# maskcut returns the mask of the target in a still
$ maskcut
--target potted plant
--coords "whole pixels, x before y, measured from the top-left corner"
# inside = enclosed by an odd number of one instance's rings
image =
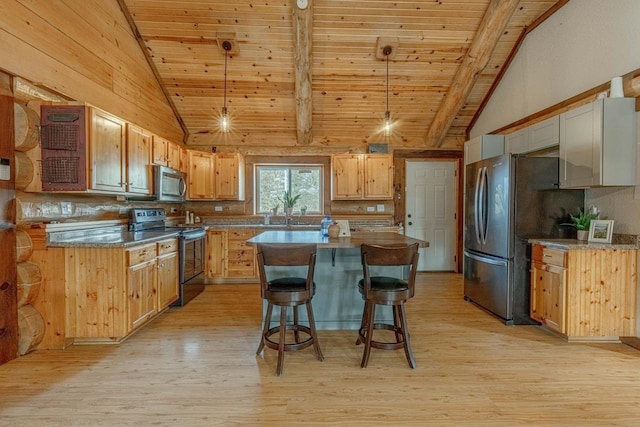
[[[291,192],[285,191],[283,195],[282,199],[278,199],[283,203],[283,206],[284,210],[287,215],[291,215],[292,210],[298,200],[301,196],[300,194],[293,196]]]
[[[574,216],[575,215],[570,214],[572,225],[576,228],[577,232],[577,240],[587,240],[590,226],[591,220],[597,219],[598,215],[596,214],[584,212],[582,209],[578,209],[578,214]]]

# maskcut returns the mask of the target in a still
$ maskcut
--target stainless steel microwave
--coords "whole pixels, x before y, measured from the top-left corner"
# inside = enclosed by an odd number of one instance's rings
[[[186,176],[183,172],[163,166],[156,165],[154,168],[154,191],[156,200],[166,202],[182,202],[185,200],[186,190],[186,184],[185,180]]]

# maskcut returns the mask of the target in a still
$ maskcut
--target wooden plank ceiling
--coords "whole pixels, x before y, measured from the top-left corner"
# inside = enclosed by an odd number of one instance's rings
[[[325,149],[365,151],[367,143],[387,143],[396,148],[431,148],[426,136],[479,29],[491,0],[388,1],[384,0],[309,0],[312,26],[311,95],[312,129],[310,146]],[[188,132],[187,145],[198,148],[242,146],[247,150],[274,147],[293,152],[306,143],[297,143],[295,75],[295,39],[293,19],[296,12],[295,0],[122,0],[133,20],[162,82]],[[488,60],[455,116],[441,143],[443,148],[461,148],[469,124],[524,29],[555,5],[555,0],[521,0],[515,9]],[[389,66],[389,109],[395,124],[392,135],[386,138],[381,131],[386,104],[386,62],[376,57],[377,38],[399,41]],[[223,105],[224,89],[224,52],[218,45],[217,38],[233,35],[233,50],[228,59],[226,105],[232,118],[232,132],[225,134],[218,132],[217,118]]]

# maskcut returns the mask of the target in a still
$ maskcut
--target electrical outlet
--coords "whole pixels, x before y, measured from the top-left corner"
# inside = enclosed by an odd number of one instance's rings
[[[384,204],[378,204],[377,207],[377,212],[384,212],[385,208]]]
[[[375,207],[371,206],[368,206],[367,208],[367,212],[373,212],[375,211]]]
[[[221,212],[223,211],[223,207],[219,205],[216,205],[214,209],[216,213],[217,212]]]
[[[171,212],[172,214],[176,214],[177,212],[177,208],[171,208]]]

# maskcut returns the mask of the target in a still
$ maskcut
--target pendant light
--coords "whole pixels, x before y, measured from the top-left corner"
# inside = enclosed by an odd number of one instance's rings
[[[389,56],[392,52],[392,47],[388,45],[383,48],[382,52],[386,57],[386,109],[384,117],[384,136],[391,136],[392,132],[392,124],[391,117],[389,109]]]
[[[222,42],[222,47],[225,52],[224,75],[224,98],[223,105],[220,118],[220,130],[223,134],[229,132],[230,128],[230,120],[227,109],[226,104],[227,78],[227,62],[228,52],[232,49],[232,45],[230,41],[226,40]]]

